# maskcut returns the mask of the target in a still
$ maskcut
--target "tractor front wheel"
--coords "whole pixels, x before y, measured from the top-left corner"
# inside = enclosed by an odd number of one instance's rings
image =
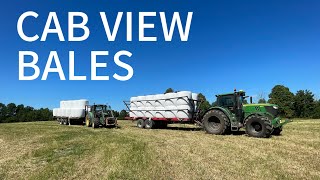
[[[99,126],[99,119],[98,118],[94,118],[92,124],[92,128],[98,128]]]
[[[228,118],[222,111],[218,110],[211,110],[206,113],[203,118],[203,125],[206,132],[210,134],[226,134],[229,130],[230,122]]]
[[[266,117],[254,115],[252,115],[245,120],[245,125],[244,123],[246,133],[250,136],[254,137],[263,138],[267,138],[271,136],[272,129],[272,125],[270,120]]]

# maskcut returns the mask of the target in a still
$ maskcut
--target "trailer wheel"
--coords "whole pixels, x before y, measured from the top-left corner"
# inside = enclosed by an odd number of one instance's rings
[[[67,125],[67,123],[65,119],[62,119],[62,125]]]
[[[222,111],[218,110],[211,110],[206,113],[203,118],[203,125],[206,132],[210,134],[225,134],[228,132],[228,128],[230,124],[230,120],[229,119]]]
[[[267,118],[262,116],[252,115],[246,119],[244,124],[246,133],[250,136],[260,138],[266,138],[270,137],[272,130],[272,126],[271,121]]]
[[[93,128],[98,128],[99,126],[99,118],[93,118],[92,127]]]
[[[144,128],[145,126],[145,121],[143,119],[139,119],[138,121],[137,119],[137,127],[140,128]]]
[[[63,125],[63,120],[59,118],[58,120],[60,125]]]
[[[152,120],[149,119],[145,120],[145,128],[147,129],[151,129],[155,128],[155,122]]]

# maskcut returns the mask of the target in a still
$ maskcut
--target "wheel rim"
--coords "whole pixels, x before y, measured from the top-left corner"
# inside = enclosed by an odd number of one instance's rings
[[[146,123],[146,127],[149,128],[150,128],[150,125],[151,121],[147,120]]]
[[[86,126],[88,127],[89,126],[88,117],[86,119]]]
[[[262,131],[263,129],[261,124],[258,122],[253,122],[252,124],[251,122],[250,129],[251,131],[257,133],[263,132]]]
[[[137,127],[141,128],[142,126],[142,122],[139,120],[137,123]]]
[[[219,129],[221,127],[221,123],[220,119],[214,116],[210,117],[208,120],[208,124],[210,128],[215,129]]]

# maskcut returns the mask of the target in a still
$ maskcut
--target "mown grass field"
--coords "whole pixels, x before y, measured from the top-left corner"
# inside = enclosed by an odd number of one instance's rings
[[[54,122],[42,122],[22,123],[0,124],[0,179],[320,179],[320,120],[297,120],[287,125],[284,129],[282,136],[277,136],[267,139],[250,138],[243,134],[219,136],[206,134],[202,131],[188,126],[180,125],[179,128],[161,129],[151,130],[139,129],[130,121],[119,121],[120,129],[93,129],[80,126],[62,126]]]

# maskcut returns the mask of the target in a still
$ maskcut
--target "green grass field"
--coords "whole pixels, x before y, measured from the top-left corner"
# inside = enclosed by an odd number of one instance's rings
[[[0,124],[0,179],[320,179],[320,120],[298,120],[286,125],[281,136],[274,136],[268,139],[251,138],[241,133],[234,135],[210,135],[189,125],[179,125],[179,129],[170,124],[170,129],[161,129],[149,130],[136,128],[134,123],[130,121],[119,121],[120,129],[95,129],[79,126],[62,126],[55,122],[42,122],[22,123]]]

